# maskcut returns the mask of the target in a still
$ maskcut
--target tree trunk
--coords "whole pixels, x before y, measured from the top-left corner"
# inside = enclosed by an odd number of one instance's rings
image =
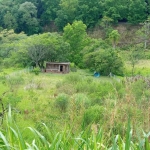
[[[39,67],[38,62],[36,62],[36,68]]]

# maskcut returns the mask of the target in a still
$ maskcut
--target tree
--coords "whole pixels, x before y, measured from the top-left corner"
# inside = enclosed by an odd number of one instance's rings
[[[93,27],[97,24],[99,20],[102,16],[104,8],[103,7],[103,3],[99,0],[78,0],[78,7],[77,11],[76,20],[82,20],[84,24],[86,24],[87,27],[90,28],[88,27]]]
[[[145,0],[136,0],[134,1],[130,1],[129,6],[128,16],[127,18],[130,23],[135,23],[133,24],[137,23],[140,23],[144,21],[145,19],[146,21],[147,13],[146,15],[147,7]]]
[[[70,44],[70,55],[69,60],[79,66],[82,67],[82,59],[83,57],[81,52],[83,49],[87,44],[89,39],[88,38],[86,31],[86,25],[81,21],[74,21],[72,25],[70,24],[68,24],[68,25],[64,27],[64,31],[63,36],[65,41]]]
[[[4,58],[2,59],[10,57],[12,51],[16,51],[15,50],[17,43],[19,43],[20,40],[27,38],[26,34],[25,34],[22,32],[18,34],[15,33],[13,29],[9,30],[5,29],[1,31],[0,34],[0,57]]]
[[[113,48],[116,49],[116,46],[118,41],[120,37],[120,33],[119,35],[118,30],[113,30],[109,35],[109,39],[111,40]]]
[[[89,70],[100,72],[100,74],[104,75],[108,75],[107,76],[111,73],[117,75],[123,75],[124,70],[123,66],[124,66],[122,59],[119,56],[117,52],[111,49],[106,50],[102,49],[98,49],[100,50],[97,50],[93,52],[89,53],[84,56],[84,62],[87,68],[91,69]]]
[[[68,23],[73,23],[73,22],[75,19],[77,12],[78,0],[61,0],[59,6],[60,4],[60,8],[57,12],[57,18],[55,20],[56,24],[59,28],[60,29],[62,30],[67,24]]]
[[[19,14],[18,23],[19,24],[18,29],[19,33],[21,31],[25,31],[25,34],[26,32],[29,36],[30,35],[34,33],[38,33],[39,29],[39,24],[37,18],[37,9],[35,5],[33,3],[29,2],[24,2],[26,3],[20,4],[19,8],[18,12],[19,10]]]
[[[103,16],[106,16],[110,18],[116,23],[120,20],[125,20],[128,12],[128,8],[127,10],[128,6],[127,7],[128,3],[128,0],[122,0],[124,1],[120,0],[115,1],[117,0],[105,0],[103,4],[104,8],[105,8],[103,14]]]
[[[129,56],[129,60],[131,64],[132,68],[131,72],[132,76],[134,75],[135,71],[135,65],[138,64],[139,60],[141,56],[141,51],[139,50],[143,49],[138,45],[136,45],[132,47],[131,46]]]
[[[113,30],[111,26],[112,22],[113,24],[113,19],[109,18],[111,17],[103,16],[102,20],[101,18],[100,26],[102,26],[103,27],[105,32],[105,36],[109,36],[107,35]]]
[[[68,60],[68,56],[69,44],[65,42],[64,43],[63,37],[56,33],[44,33],[42,34],[29,36],[27,39],[24,39],[18,42],[15,46],[16,51],[12,53],[11,59],[13,59],[13,63],[18,64],[19,62],[23,66],[35,65],[37,67],[43,68],[44,66],[44,61],[66,61]]]
[[[140,40],[142,40],[142,43],[144,40],[144,48],[146,49],[147,48],[147,44],[150,37],[150,18],[148,18],[144,23],[140,23],[142,24],[142,28],[140,30],[139,29],[137,33]]]
[[[7,12],[4,16],[3,20],[4,24],[4,28],[10,29],[14,29],[14,31],[17,27],[17,22],[15,17],[8,11]]]
[[[55,20],[57,15],[56,14],[59,8],[59,6],[60,0],[42,0],[41,3],[42,7],[41,18],[40,18],[43,25],[46,25],[50,23],[50,22]]]
[[[0,17],[1,23],[0,21],[0,26],[4,28],[13,29],[15,30],[17,26],[17,21],[18,7],[18,3],[17,5],[14,1],[10,0],[5,0],[0,1]]]
[[[105,16],[103,16],[102,20],[101,18],[101,23],[100,24],[104,29],[108,29],[111,25],[111,24],[113,21],[114,20],[109,17]]]

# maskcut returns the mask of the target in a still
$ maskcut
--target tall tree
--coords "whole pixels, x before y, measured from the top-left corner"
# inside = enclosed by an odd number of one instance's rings
[[[39,23],[37,19],[37,9],[35,5],[33,3],[29,2],[24,2],[26,3],[22,3],[20,6],[18,12],[19,10],[19,15],[18,22],[19,26],[18,29],[19,33],[21,31],[26,31],[24,32],[28,34],[29,35],[30,35],[34,33],[38,33],[39,29]]]
[[[105,9],[103,13],[103,16],[107,16],[112,19],[113,19],[114,22],[119,22],[117,21],[122,20],[126,19],[126,18],[128,11],[128,0],[122,0],[124,1],[120,0],[115,1],[117,0],[105,0],[103,4],[104,4],[104,7]]]
[[[82,20],[84,24],[86,24],[87,27],[94,27],[96,24],[100,19],[101,17],[102,19],[103,7],[103,3],[99,0],[77,0],[79,1],[78,4],[79,2],[78,7],[78,12],[76,18],[78,20]]]
[[[59,6],[60,0],[41,0],[42,10],[41,14],[41,18],[40,18],[43,25],[46,25],[50,23],[50,22],[55,20],[57,15],[56,14],[59,8]]]
[[[27,36],[23,33],[16,34],[13,29],[9,30],[5,29],[6,30],[2,30],[0,33],[0,55],[3,59],[6,58],[10,57],[12,51],[15,51],[15,45],[21,40],[26,38]]]
[[[72,23],[74,21],[77,14],[77,12],[78,0],[61,0],[59,6],[60,4],[60,8],[57,12],[57,17],[55,21],[56,21],[56,25],[61,29],[67,25],[67,23]]]
[[[70,24],[68,24],[68,25],[64,27],[64,31],[63,36],[66,42],[68,42],[70,45],[70,61],[75,63],[77,65],[81,67],[82,67],[83,63],[82,65],[82,59],[83,57],[81,52],[88,42],[88,37],[86,31],[86,25],[81,21],[74,21],[72,25]]]
[[[1,23],[0,21],[0,26],[4,28],[13,29],[15,30],[17,26],[17,19],[18,7],[18,3],[17,5],[14,1],[10,0],[5,0],[0,1],[0,17]]]
[[[100,49],[93,52],[89,53],[88,52],[85,56],[84,54],[84,62],[87,68],[91,69],[89,70],[100,72],[100,74],[104,75],[108,75],[107,76],[111,73],[117,75],[123,75],[123,67],[124,65],[122,59],[118,56],[117,52],[111,49],[103,50],[105,49]]]
[[[145,20],[146,20],[147,15],[146,11],[147,13],[147,6],[145,2],[145,0],[136,0],[134,1],[130,1],[129,3],[129,7],[128,16],[127,18],[129,22],[134,23],[140,23],[144,21]]]
[[[120,33],[119,35],[118,30],[113,30],[109,35],[109,39],[111,40],[113,48],[116,49],[116,46],[118,41],[120,37]]]
[[[4,16],[3,20],[4,26],[4,28],[11,29],[12,29],[16,30],[17,26],[17,22],[16,19],[12,14],[12,12],[11,14],[8,10],[7,12]]]
[[[141,40],[144,44],[144,48],[146,49],[147,48],[147,44],[150,38],[150,18],[148,18],[144,23],[140,23],[142,24],[142,28],[137,31],[138,37],[138,38],[140,41],[141,43]]]
[[[15,46],[16,51],[12,53],[11,59],[13,59],[13,63],[14,63],[18,64],[19,62],[23,66],[34,64],[35,64],[35,66],[43,67],[44,61],[68,61],[68,56],[69,44],[65,42],[64,43],[63,37],[56,33],[43,33],[43,34],[28,36],[28,38],[26,39],[24,39],[18,42]]]

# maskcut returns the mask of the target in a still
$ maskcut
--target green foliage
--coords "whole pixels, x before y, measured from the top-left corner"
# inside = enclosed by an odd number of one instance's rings
[[[76,72],[77,71],[77,67],[74,63],[70,63],[70,69],[72,72]]]
[[[68,95],[67,95],[63,93],[59,94],[56,98],[55,102],[55,106],[62,112],[65,112],[67,108],[69,103],[69,99]]]
[[[103,4],[104,3],[98,0],[93,1],[91,0],[78,0],[77,16],[76,14],[75,18],[78,20],[82,20],[84,24],[87,24],[85,25],[89,28],[90,27],[94,27],[98,22],[101,17],[104,10]]]
[[[145,97],[150,96],[148,95],[147,95],[149,90],[149,86],[148,83],[149,85],[149,80],[147,79],[148,80],[140,79],[140,77],[138,78],[137,76],[137,81],[132,83],[132,91],[137,101],[142,101],[142,98]]]
[[[90,105],[90,101],[88,97],[87,98],[86,94],[80,93],[78,93],[74,95],[73,96],[72,98],[74,99],[76,107],[78,108],[76,109],[81,109],[88,108]]]
[[[135,0],[137,1],[132,1],[129,5],[129,11],[128,16],[127,18],[129,22],[134,23],[140,23],[144,21],[145,19],[146,21],[146,12],[147,6],[145,0]]]
[[[39,16],[40,14],[41,23],[43,26],[48,24],[50,21],[54,21],[57,17],[57,15],[56,15],[59,8],[59,6],[60,0],[53,0],[49,1],[45,0],[42,0],[41,3],[39,1],[39,5],[40,3],[41,5],[38,10],[39,11],[43,11],[38,13],[40,13]]]
[[[115,51],[111,49],[105,50],[101,49],[87,54],[84,56],[84,61],[86,66],[90,69],[94,71],[100,72],[100,74],[108,76],[110,72],[111,72],[116,75],[123,75],[124,70],[123,66],[124,66],[123,62],[121,58],[116,51]]]
[[[7,75],[6,78],[6,84],[7,84],[11,87],[20,85],[24,83],[24,80],[22,76],[16,73],[15,75],[15,73],[11,75]]]
[[[68,82],[74,84],[75,84],[82,81],[82,77],[80,75],[71,73],[68,75],[67,74],[66,82]]]
[[[94,106],[89,107],[85,112],[83,119],[83,127],[84,127],[90,124],[95,123],[100,123],[101,122],[102,124],[101,120],[103,120],[104,111],[104,107],[98,105],[94,105]]]
[[[39,67],[37,67],[32,70],[32,71],[35,75],[39,75],[39,74],[41,71]]]
[[[139,60],[141,56],[139,55],[142,53],[138,53],[141,51],[140,47],[136,47],[136,46],[132,48],[131,47],[130,52],[129,59],[131,63],[132,69],[132,77],[134,74],[135,65],[138,64]]]
[[[19,32],[23,30],[29,35],[33,34],[34,33],[38,33],[39,29],[38,21],[37,16],[37,9],[35,5],[33,3],[29,2],[25,2],[21,4],[20,5],[18,10],[19,18],[18,16],[18,21],[19,27],[22,27],[18,29]]]
[[[14,31],[17,27],[17,22],[15,17],[9,12],[7,12],[4,17],[4,27],[8,29],[14,29]]]
[[[23,31],[29,35],[43,31],[58,30],[62,30],[68,23],[72,24],[76,20],[81,20],[88,28],[92,28],[96,26],[101,19],[106,19],[105,21],[111,20],[113,23],[122,22],[127,22],[135,24],[143,22],[147,19],[150,11],[149,6],[149,1],[142,0],[138,0],[130,2],[130,4],[128,0],[121,1],[123,0],[114,1],[116,0],[104,0],[106,1],[95,0],[94,2],[91,0],[53,0],[49,1],[45,0],[26,0],[28,1],[20,0],[14,0],[16,1],[8,0],[0,0],[0,11],[1,9],[0,20],[1,20],[0,25],[3,28],[13,29],[17,32]],[[109,18],[105,18],[106,16]]]
[[[149,131],[149,119],[147,119],[149,115],[149,82],[149,78],[140,77],[145,80],[132,81],[132,83],[124,78],[111,78],[105,77],[95,78],[83,70],[77,70],[79,71],[67,75],[53,74],[41,74],[37,76],[29,72],[20,74],[20,76],[23,80],[23,82],[19,81],[14,81],[12,90],[9,89],[7,82],[4,83],[0,82],[0,109],[2,101],[5,108],[5,112],[7,112],[7,104],[11,102],[12,110],[12,118],[8,117],[4,117],[4,121],[1,127],[0,134],[0,141],[1,139],[0,150],[7,146],[10,149],[21,149],[20,143],[25,143],[22,149],[44,148],[45,149],[64,149],[68,150],[73,149],[116,149],[114,148],[123,149],[137,149],[140,147],[144,149],[145,146],[149,146],[148,138],[150,134],[144,134],[143,137],[140,129],[144,127],[144,130]],[[4,71],[13,79],[12,75],[18,76],[17,72],[9,74],[14,71],[9,69]],[[6,73],[0,72],[0,76],[2,80],[5,80]],[[126,125],[129,114],[130,116],[130,123]],[[38,85],[42,86],[39,91]],[[28,85],[33,87],[28,89]],[[137,86],[139,89],[136,93]],[[35,89],[32,85],[36,85]],[[135,134],[139,131],[139,135]],[[9,118],[10,121],[6,120]],[[47,124],[46,126],[43,122]]]
[[[60,4],[59,5],[60,7],[58,11],[57,12],[57,18],[55,20],[56,24],[61,30],[69,23],[73,23],[73,22],[75,19],[77,12],[78,0],[60,0]]]
[[[115,49],[118,41],[120,37],[120,33],[119,35],[118,30],[113,30],[109,35],[109,39],[111,40],[113,48]]]
[[[106,0],[104,3],[105,11],[104,12],[104,16],[108,16],[110,18],[115,22],[119,22],[117,21],[122,19],[121,18],[123,19],[123,17],[121,13],[124,12],[128,13],[126,11],[127,8],[125,7],[127,7],[125,3],[125,0],[123,2],[120,0],[119,0],[116,2],[113,0],[109,1],[111,0]],[[120,5],[121,9],[119,7]]]
[[[82,57],[83,59],[83,57],[81,52],[84,47],[85,47],[88,42],[88,39],[86,31],[86,25],[81,21],[74,21],[72,25],[70,24],[69,24],[64,27],[64,31],[63,36],[64,40],[70,44],[70,52],[69,52],[70,54],[69,59],[70,61],[76,63],[74,64],[80,67],[83,67]]]
[[[8,60],[5,61],[9,63],[12,65],[21,66],[19,67],[34,66],[44,68],[44,61],[68,61],[68,57],[69,53],[68,54],[69,48],[69,44],[66,42],[64,42],[63,37],[56,33],[44,33],[42,34],[30,36],[25,39],[23,36],[22,39],[18,40],[18,42],[17,44],[15,40],[10,44],[9,43],[9,47],[8,46],[7,42],[2,45],[4,47],[5,45],[7,50],[9,48],[9,51],[9,52],[2,50],[2,54],[0,54],[4,57],[9,57],[8,56],[9,53],[10,57]],[[22,34],[21,33],[17,36],[20,37],[21,37]],[[5,56],[5,52],[7,55],[7,56]]]

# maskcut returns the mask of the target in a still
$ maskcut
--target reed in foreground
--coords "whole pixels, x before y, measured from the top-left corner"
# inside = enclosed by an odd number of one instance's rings
[[[14,121],[12,116],[11,113],[11,109],[9,106],[9,110],[6,116],[6,128],[1,130],[0,133],[0,149],[5,150],[150,150],[150,146],[149,139],[150,133],[147,134],[143,133],[143,139],[139,139],[139,141],[132,141],[132,130],[130,125],[130,121],[128,121],[126,136],[127,137],[122,137],[119,135],[115,135],[109,139],[105,139],[105,138],[101,129],[97,129],[96,124],[92,129],[90,128],[84,130],[86,131],[82,131],[78,136],[74,137],[74,135],[72,135],[71,129],[67,129],[67,128],[62,132],[54,133],[56,132],[50,129],[43,123],[42,122],[43,128],[44,131],[45,129],[44,135],[34,128],[28,127],[22,131],[20,130]],[[31,140],[26,139],[24,136],[24,132],[28,131],[27,130],[29,131],[32,138]]]

